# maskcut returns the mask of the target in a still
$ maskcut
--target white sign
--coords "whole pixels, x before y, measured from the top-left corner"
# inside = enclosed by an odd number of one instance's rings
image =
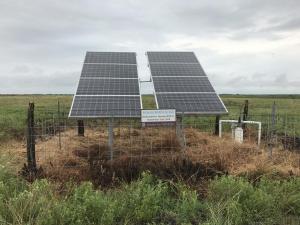
[[[160,110],[142,110],[141,115],[141,122],[144,123],[149,123],[154,122],[152,123],[159,122],[175,122],[176,120],[176,110],[174,109],[162,109]]]

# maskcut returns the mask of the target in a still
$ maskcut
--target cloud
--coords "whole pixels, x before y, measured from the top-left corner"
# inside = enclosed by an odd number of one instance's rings
[[[139,74],[142,80],[149,79],[149,71],[144,53],[149,50],[190,50],[195,51],[201,63],[219,93],[229,92],[236,93],[255,93],[278,92],[286,91],[290,93],[299,93],[299,88],[295,87],[300,81],[298,72],[300,68],[298,61],[300,53],[300,2],[293,0],[242,0],[215,1],[203,0],[196,1],[166,0],[155,1],[119,0],[104,1],[88,0],[65,1],[53,0],[38,1],[30,0],[25,1],[12,0],[0,2],[0,13],[1,19],[0,28],[0,58],[1,62],[0,71],[0,89],[0,93],[74,93],[80,73],[85,51],[134,51],[138,53]],[[151,85],[145,85],[145,92],[152,92]],[[284,81],[284,90],[277,85]],[[256,74],[263,74],[263,79]]]
[[[15,78],[11,78],[9,75],[3,76],[2,88],[1,89],[0,94],[15,94],[13,93],[24,94],[28,93],[35,94],[55,94],[74,93],[75,91],[78,79],[78,71],[62,70],[49,73],[41,68],[36,67],[32,68],[25,66],[16,66],[13,70],[16,74]]]

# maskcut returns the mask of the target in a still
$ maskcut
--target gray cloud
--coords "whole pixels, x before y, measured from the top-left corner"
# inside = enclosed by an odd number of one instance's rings
[[[229,92],[234,93],[273,93],[285,91],[289,93],[299,93],[299,74],[300,66],[298,62],[300,54],[300,2],[296,0],[246,0],[210,1],[206,0],[196,1],[166,0],[154,1],[120,0],[104,1],[88,0],[64,1],[54,0],[39,1],[29,0],[23,1],[12,0],[0,2],[0,41],[0,58],[1,62],[0,71],[0,93],[73,93],[81,70],[83,58],[86,51],[134,51],[138,52],[139,71],[140,77],[145,80],[149,78],[149,73],[144,55],[146,50],[191,50],[195,52],[219,93]],[[151,92],[151,86],[145,84],[144,92]],[[280,84],[284,84],[285,90],[281,88]]]

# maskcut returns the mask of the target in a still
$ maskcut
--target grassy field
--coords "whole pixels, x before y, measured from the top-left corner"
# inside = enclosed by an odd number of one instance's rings
[[[58,100],[60,103],[61,112],[64,112],[65,116],[67,116],[71,103],[72,99],[72,95],[0,95],[0,140],[6,139],[12,137],[22,138],[24,134],[26,126],[26,122],[27,110],[29,102],[35,102],[35,115],[36,119],[50,117],[58,111]]]
[[[15,159],[7,158],[6,154],[7,150],[5,145],[0,147],[0,224],[22,225],[83,224],[153,224],[170,224],[239,225],[252,225],[256,224],[273,225],[300,225],[300,179],[295,174],[291,175],[283,174],[273,168],[266,170],[261,166],[273,165],[273,161],[267,160],[269,164],[265,163],[260,164],[257,159],[258,165],[253,171],[229,176],[223,175],[204,181],[200,179],[198,184],[204,182],[205,189],[193,185],[189,186],[182,181],[159,178],[145,171],[138,180],[133,180],[129,183],[123,183],[110,189],[101,187],[94,187],[89,181],[79,184],[70,182],[66,184],[54,179],[37,180],[32,183],[26,181],[21,177],[17,175]],[[27,106],[30,101],[35,101],[37,121],[42,118],[56,117],[58,108],[58,98],[60,103],[60,111],[67,116],[72,99],[71,95],[35,95],[33,96],[0,96],[0,138],[2,134],[2,142],[15,137],[23,137],[25,131]],[[249,100],[249,113],[254,116],[269,115],[274,99],[278,107],[278,112],[285,115],[289,118],[294,118],[295,114],[300,115],[300,98],[296,96],[239,96],[227,95],[222,97],[229,110],[228,118],[236,119],[245,100]],[[202,139],[199,153],[203,154],[205,149],[213,159],[218,160],[229,166],[240,160],[233,153],[240,154],[244,161],[248,153],[255,151],[245,145],[245,152],[235,147],[230,147],[226,164],[224,155],[226,146],[223,141],[213,136],[209,139],[205,139],[192,135],[197,142]],[[155,107],[154,100],[151,96],[144,96],[143,101],[145,108],[151,108]],[[285,157],[279,160],[274,153],[274,165],[283,164],[285,170],[290,171]],[[214,117],[200,117],[189,119],[204,122],[210,122],[213,126]],[[220,149],[213,149],[216,144]],[[67,172],[63,169],[62,174]],[[257,157],[262,157],[259,153]],[[245,167],[245,163],[241,165]]]
[[[25,129],[27,108],[29,102],[34,102],[36,111],[35,116],[38,119],[57,117],[58,105],[58,100],[60,103],[60,110],[62,117],[67,117],[72,100],[72,95],[0,95],[0,140],[11,137],[22,137]],[[287,119],[289,124],[292,125],[297,124],[294,129],[296,133],[300,133],[300,123],[299,119],[300,111],[300,95],[268,95],[264,96],[248,95],[223,95],[222,98],[229,112],[228,116],[223,116],[223,118],[237,119],[241,112],[246,99],[249,100],[249,119],[261,121],[265,121],[268,120],[271,113],[273,101],[275,101],[277,108],[277,114],[283,119]],[[187,122],[203,124],[208,123],[214,124],[214,117],[190,117],[185,120]],[[153,96],[143,96],[143,105],[145,109],[151,109],[155,108],[155,102]]]
[[[293,96],[288,95],[286,96],[279,95],[277,96],[267,96],[261,95],[263,96],[250,95],[246,96],[240,95],[223,95],[221,97],[229,112],[229,114],[238,114],[242,108],[244,104],[245,100],[249,100],[249,114],[254,116],[257,115],[271,114],[272,110],[272,106],[275,101],[275,105],[276,103],[277,114],[284,115],[293,116],[300,115],[300,96],[297,95]]]

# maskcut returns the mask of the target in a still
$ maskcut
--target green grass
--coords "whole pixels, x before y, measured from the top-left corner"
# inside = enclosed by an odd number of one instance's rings
[[[272,106],[275,101],[276,104],[277,114],[291,116],[300,115],[300,97],[295,97],[289,96],[254,96],[256,95],[250,96],[228,95],[224,95],[226,96],[221,96],[230,114],[234,115],[235,114],[239,114],[243,107],[245,100],[249,100],[249,114],[254,116],[257,115],[271,114],[272,110]]]
[[[72,100],[72,95],[0,95],[0,140],[4,140],[13,137],[22,138],[24,135],[26,127],[26,118],[28,103],[33,101],[35,104],[35,115],[37,123],[45,119],[57,118],[58,104],[59,99],[60,105],[61,117],[66,118],[67,117]],[[270,118],[271,111],[273,102],[275,101],[277,106],[278,121],[281,125],[277,128],[283,133],[283,124],[286,119],[288,132],[300,135],[300,123],[299,119],[300,111],[300,95],[265,95],[261,96],[253,95],[223,95],[222,98],[229,111],[228,115],[221,117],[225,119],[237,119],[243,107],[245,100],[249,100],[249,119],[260,121],[267,123]],[[184,121],[190,124],[195,124],[200,127],[209,129],[213,129],[214,125],[214,117],[202,116],[197,117],[186,117]],[[145,109],[155,109],[155,101],[153,96],[145,95],[147,96],[143,96],[143,105]]]
[[[181,183],[174,183],[170,181],[163,181],[146,172],[137,180],[129,184],[125,183],[118,188],[108,190],[94,189],[91,183],[85,182],[78,186],[70,183],[62,191],[57,184],[44,180],[37,180],[31,184],[14,175],[1,160],[0,165],[0,224],[23,225],[61,225],[128,224],[136,225],[145,224],[171,224],[244,225],[260,224],[269,225],[295,225],[300,223],[300,178],[291,178],[287,180],[275,180],[264,177],[252,184],[247,179],[228,176],[216,178],[209,183],[207,198],[201,198],[196,191]]]
[[[60,103],[60,108],[61,114],[65,117],[67,116],[72,99],[72,95],[0,95],[0,141],[8,139],[12,137],[21,138],[25,135],[27,111],[29,102],[35,102],[35,115],[36,121],[41,120],[44,118],[52,118],[53,116],[57,116],[58,106],[58,100]]]

